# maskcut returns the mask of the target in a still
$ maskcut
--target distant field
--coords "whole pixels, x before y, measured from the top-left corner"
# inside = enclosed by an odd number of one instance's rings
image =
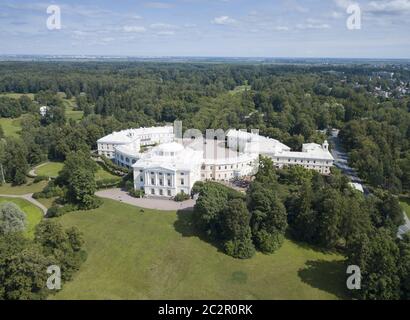
[[[41,210],[26,200],[22,199],[14,198],[8,198],[0,197],[0,203],[8,202],[12,202],[16,204],[26,215],[27,228],[25,233],[30,237],[33,238],[34,236],[34,230],[36,225],[40,222],[43,217],[43,214]]]
[[[59,173],[62,169],[64,165],[62,162],[49,162],[44,164],[43,164],[36,167],[35,169],[35,173],[40,176],[45,176],[53,178],[57,177]]]
[[[32,100],[34,100],[34,94],[30,93],[25,94],[17,93],[0,93],[0,96],[5,96],[10,98],[14,98],[17,99],[24,95],[28,97]]]
[[[66,110],[66,115],[67,119],[71,119],[77,121],[81,120],[82,119],[84,114],[83,111],[74,110],[76,104],[75,103],[75,98],[73,98],[69,100],[64,97],[65,101],[64,99]]]
[[[21,117],[19,118],[14,119],[8,118],[0,118],[0,124],[3,129],[5,136],[11,136],[15,137],[18,136],[21,130],[21,126],[20,121],[21,121]]]
[[[104,205],[93,211],[69,213],[57,219],[65,227],[76,226],[83,232],[88,258],[72,281],[63,285],[63,289],[50,299],[336,299],[345,298],[345,269],[342,256],[320,252],[310,247],[287,240],[279,251],[272,255],[258,254],[250,260],[236,260],[222,253],[214,246],[200,239],[192,233],[192,229],[189,223],[189,213],[164,212],[152,210],[144,210],[115,201],[104,199]]]
[[[400,203],[403,209],[406,213],[409,218],[410,218],[410,197],[400,197]]]

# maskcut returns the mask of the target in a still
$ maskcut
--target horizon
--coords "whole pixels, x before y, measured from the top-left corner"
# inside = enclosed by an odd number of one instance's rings
[[[410,59],[410,41],[406,31],[410,29],[410,0],[361,0],[356,8],[352,0],[333,0],[325,3],[315,0],[305,2],[296,0],[260,1],[256,3],[248,0],[192,0],[136,1],[124,0],[120,2],[85,0],[39,2],[28,0],[0,0],[0,40],[4,45],[0,49],[0,56],[26,55],[57,56],[95,56],[148,57],[242,58],[297,59],[371,59],[375,60],[396,59],[403,60]],[[352,15],[360,13],[349,30]]]

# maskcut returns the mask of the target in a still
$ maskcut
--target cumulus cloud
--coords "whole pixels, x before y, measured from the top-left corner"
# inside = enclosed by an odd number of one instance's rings
[[[389,14],[396,14],[409,13],[410,11],[410,0],[392,0],[390,1],[373,1],[369,2],[368,6],[367,11],[372,13]]]
[[[123,31],[129,33],[142,33],[146,32],[146,28],[142,26],[130,26],[128,25],[123,27]]]
[[[155,24],[151,24],[150,27],[151,29],[160,30],[171,30],[179,28],[175,25],[164,23],[153,23]]]
[[[228,16],[218,16],[220,17],[215,17],[212,21],[213,24],[222,25],[231,25],[236,23],[237,21],[234,19]]]
[[[174,7],[174,5],[169,3],[163,2],[148,2],[144,3],[144,6],[148,8],[155,9],[168,9]]]
[[[165,30],[163,31],[159,31],[155,34],[157,35],[162,36],[171,36],[175,34],[175,31],[169,30]]]

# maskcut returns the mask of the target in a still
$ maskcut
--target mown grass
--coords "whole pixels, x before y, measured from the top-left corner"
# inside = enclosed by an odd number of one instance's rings
[[[18,99],[22,96],[26,96],[30,98],[32,100],[34,100],[34,94],[30,93],[22,94],[24,93],[0,93],[0,96],[4,96],[9,98]]]
[[[12,202],[16,204],[26,215],[26,221],[27,225],[25,233],[28,237],[33,238],[34,234],[35,226],[40,222],[43,217],[43,213],[39,208],[32,204],[28,201],[24,199],[14,198],[0,197],[0,204],[6,202]]]
[[[26,184],[19,186],[13,186],[9,183],[4,184],[0,186],[0,194],[11,195],[22,195],[32,193],[39,192],[43,190],[47,183],[46,181],[42,181],[37,183],[33,183],[33,179],[28,179],[28,181]]]
[[[21,130],[21,117],[17,118],[1,118],[0,116],[0,125],[2,128],[6,137],[12,136],[13,137],[17,137],[19,134]]]
[[[83,232],[88,258],[72,281],[65,283],[61,292],[50,298],[55,299],[332,299],[345,298],[345,269],[341,255],[322,252],[286,239],[282,248],[272,255],[258,254],[250,260],[238,260],[227,256],[210,243],[200,239],[192,230],[190,222],[191,216],[190,212],[164,212],[153,210],[144,210],[112,200],[104,199],[104,203],[100,208],[86,212],[69,213],[57,219],[66,227],[76,226]]]
[[[40,176],[45,176],[53,178],[57,177],[59,173],[62,169],[64,165],[62,162],[48,162],[40,165],[35,168],[35,173]]]
[[[109,172],[105,170],[100,166],[99,166],[98,170],[95,175],[95,177],[96,181],[100,180],[109,179],[116,179],[120,180],[121,178],[121,177],[114,175]]]

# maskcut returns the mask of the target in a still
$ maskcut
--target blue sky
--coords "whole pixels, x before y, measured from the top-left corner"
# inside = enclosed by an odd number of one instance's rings
[[[129,56],[225,56],[248,57],[313,57],[378,58],[410,58],[410,0],[358,0],[362,13],[362,28],[358,30],[347,30],[346,21],[349,15],[345,10],[354,1],[346,0],[177,0],[148,1],[138,0],[97,1],[89,0],[34,1],[0,0],[0,54],[114,55]],[[46,24],[48,16],[46,8],[53,3],[61,8],[62,29],[58,30],[48,30]]]

